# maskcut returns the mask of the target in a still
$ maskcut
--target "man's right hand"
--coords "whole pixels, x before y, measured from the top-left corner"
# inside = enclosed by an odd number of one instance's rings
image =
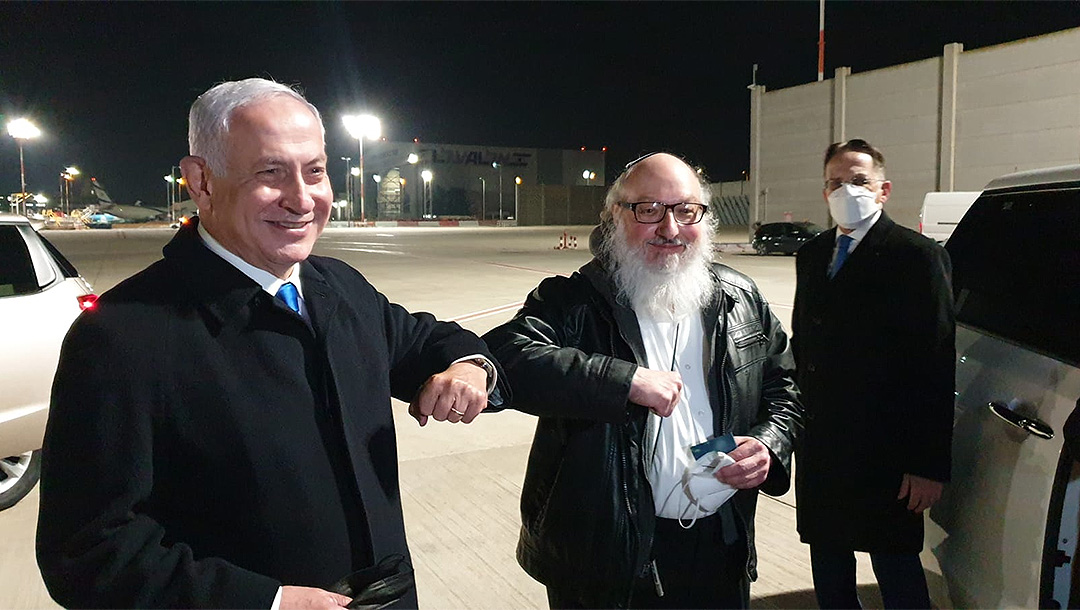
[[[334,610],[346,607],[352,601],[349,597],[321,589],[308,587],[292,586],[282,586],[280,610]]]
[[[646,407],[662,417],[667,417],[672,413],[679,400],[683,383],[679,374],[675,372],[653,370],[642,367],[638,367],[633,377],[630,390],[629,399],[633,403]]]

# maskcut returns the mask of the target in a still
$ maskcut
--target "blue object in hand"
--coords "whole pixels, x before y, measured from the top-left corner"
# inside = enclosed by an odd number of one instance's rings
[[[736,443],[732,434],[728,433],[720,436],[715,437],[704,442],[690,447],[691,452],[695,460],[699,459],[704,455],[710,452],[715,451],[725,453],[729,453],[736,448]]]

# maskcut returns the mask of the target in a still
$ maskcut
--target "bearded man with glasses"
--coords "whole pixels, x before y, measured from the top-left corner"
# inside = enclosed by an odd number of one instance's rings
[[[547,278],[535,289],[514,318],[483,337],[505,367],[515,398],[512,407],[539,417],[522,492],[522,524],[517,560],[531,576],[546,585],[552,608],[747,608],[750,582],[757,577],[753,526],[758,489],[777,496],[790,486],[790,457],[803,420],[787,336],[750,278],[712,260],[713,219],[708,212],[709,186],[697,172],[678,157],[659,152],[631,163],[607,193],[594,259],[570,277]]]

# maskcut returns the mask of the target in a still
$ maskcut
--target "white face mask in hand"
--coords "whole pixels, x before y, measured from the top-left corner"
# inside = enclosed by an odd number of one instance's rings
[[[725,453],[716,451],[710,451],[702,456],[686,469],[683,476],[683,485],[685,496],[691,500],[687,510],[697,508],[695,515],[689,524],[682,527],[690,528],[696,521],[698,512],[702,513],[711,514],[720,508],[737,490],[717,479],[715,474],[718,470],[735,463],[735,460]]]
[[[883,207],[877,200],[877,194],[864,187],[856,186],[849,184],[845,184],[828,195],[829,210],[834,220],[839,226],[850,229],[856,227],[858,223],[868,218]]]

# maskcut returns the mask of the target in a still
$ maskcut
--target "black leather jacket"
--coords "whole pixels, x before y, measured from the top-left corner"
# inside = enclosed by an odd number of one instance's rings
[[[634,311],[616,299],[613,282],[600,261],[595,259],[570,277],[547,278],[534,290],[513,320],[488,332],[484,337],[508,374],[516,409],[539,416],[521,496],[522,526],[517,553],[518,562],[532,577],[597,607],[626,607],[635,581],[649,561],[655,524],[654,504],[643,460],[647,409],[627,402],[631,381],[638,364],[645,366],[647,359]],[[772,452],[772,465],[762,491],[779,496],[789,489],[792,446],[802,427],[802,412],[787,335],[750,278],[718,263],[712,268],[719,288],[704,312],[707,381],[717,435],[728,432],[759,438]],[[747,575],[757,579],[753,521],[758,490],[743,490],[733,497],[736,519],[749,544]]]

